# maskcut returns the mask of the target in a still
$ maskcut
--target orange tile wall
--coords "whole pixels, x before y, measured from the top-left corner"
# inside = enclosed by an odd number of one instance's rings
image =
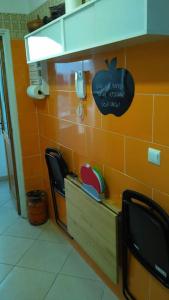
[[[79,174],[80,167],[83,163],[88,162],[99,166],[103,172],[111,198],[120,196],[127,187],[146,194],[158,202],[169,212],[169,136],[168,132],[169,122],[169,41],[163,41],[154,43],[141,45],[97,55],[83,57],[81,61],[62,63],[48,62],[49,72],[50,95],[47,100],[37,106],[40,132],[40,143],[42,158],[46,146],[56,146],[61,149],[71,170]],[[135,80],[135,97],[129,110],[122,117],[116,117],[112,115],[105,116],[100,114],[93,100],[91,89],[92,78],[98,70],[105,69],[104,59],[110,59],[115,56],[118,58],[118,67],[125,67],[132,73]],[[131,259],[131,270],[130,283],[131,289],[138,300],[169,300],[169,292],[153,279],[135,260]],[[76,108],[79,101],[75,93],[74,74],[76,70],[85,70],[87,82],[87,96],[84,102],[85,117],[82,122],[76,115]],[[149,146],[161,150],[161,166],[156,166],[147,162],[147,152]],[[46,169],[44,159],[42,159],[44,179],[47,186]]]
[[[26,191],[33,189],[39,188],[43,188],[43,183],[41,158],[39,138],[39,126],[38,121],[37,108],[35,102],[28,97],[26,93],[27,86],[29,85],[28,67],[26,63],[25,50],[24,42],[21,40],[11,40],[14,74],[15,84],[17,103],[20,132],[22,151],[23,166],[24,170],[25,184]]]
[[[40,102],[30,100],[25,94],[25,85],[28,78],[21,75],[25,70],[23,53],[14,59],[15,69],[15,75],[23,79],[24,86],[17,87],[19,116],[20,120],[26,188],[41,186],[49,191],[49,184],[47,170],[44,158],[44,149],[49,146],[57,146],[62,152],[71,170],[79,174],[80,166],[86,162],[99,166],[103,173],[106,181],[110,197],[120,199],[123,190],[127,188],[134,189],[151,197],[169,212],[169,136],[168,132],[169,122],[169,41],[162,41],[133,47],[90,56],[84,56],[81,61],[58,63],[52,61],[48,63],[50,95],[47,99]],[[92,98],[91,87],[92,78],[98,70],[106,68],[104,60],[117,56],[119,67],[125,66],[132,74],[135,80],[135,96],[132,104],[128,111],[120,118],[113,115],[104,116],[100,114]],[[137,300],[169,300],[169,291],[164,288],[143,269],[135,260],[131,257],[130,286]],[[79,101],[75,93],[74,72],[78,70],[85,70],[87,82],[87,95],[84,105],[85,116],[82,122],[76,115],[76,108]],[[149,146],[161,150],[161,166],[156,166],[147,162],[147,152]],[[24,46],[19,45],[21,53]],[[13,47],[14,55],[17,50]]]

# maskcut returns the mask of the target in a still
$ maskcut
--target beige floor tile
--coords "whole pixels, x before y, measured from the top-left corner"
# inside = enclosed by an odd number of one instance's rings
[[[16,222],[19,218],[19,217],[15,210],[9,209],[10,208],[5,208],[2,206],[1,205],[0,212],[0,234],[2,234],[8,227]]]
[[[15,265],[25,252],[27,250],[28,250],[31,245],[32,245],[33,241],[29,239],[18,238],[6,236],[0,236],[0,263],[3,263]]]
[[[6,202],[5,200],[5,203],[2,205],[4,209],[5,208],[11,209],[16,211],[15,204],[14,206],[14,201],[12,201],[12,199]]]
[[[101,297],[103,293],[103,290],[100,285],[98,281],[96,281],[85,279],[80,279],[80,278],[63,275],[58,275],[54,284],[48,294],[45,300],[101,300]]]
[[[18,265],[39,270],[57,273],[58,272],[59,272],[65,261],[68,256],[72,250],[72,247],[69,245],[53,243],[45,241],[36,241],[30,249],[22,258]]]
[[[61,230],[57,228],[57,225],[53,225],[52,223],[48,223],[41,234],[40,235],[38,239],[41,240],[52,242],[68,244],[68,242],[65,238]]]
[[[72,252],[66,261],[61,271],[62,274],[70,275],[85,278],[102,281],[101,280],[97,275],[77,252],[78,251],[74,250]]]
[[[3,234],[12,236],[28,238],[33,239],[37,239],[38,237],[41,233],[44,227],[43,225],[39,226],[34,226],[29,223],[27,219],[23,219],[20,217],[15,223],[6,230],[5,230]]]
[[[105,287],[103,296],[102,300],[118,300],[117,296],[107,287]]]
[[[54,274],[41,272],[38,271],[21,268],[15,267],[0,285],[0,296],[2,300],[43,300],[45,296],[50,288],[54,280],[55,276]]]
[[[14,266],[4,264],[0,264],[0,282],[4,279],[11,270],[13,267]]]

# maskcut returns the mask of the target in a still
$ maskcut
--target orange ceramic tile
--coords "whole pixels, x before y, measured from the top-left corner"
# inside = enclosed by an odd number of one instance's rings
[[[148,300],[149,286],[149,274],[146,270],[134,257],[130,255],[129,260],[129,288],[133,296],[138,300]],[[161,299],[159,298],[159,300],[163,300]]]
[[[150,276],[150,295],[149,300],[168,300],[169,298],[169,289],[166,288],[154,278],[155,277]]]
[[[12,40],[11,42],[12,54],[14,66],[17,65],[22,65],[23,61],[24,62],[24,66],[22,67],[26,67],[26,58],[25,45],[23,40]]]
[[[94,127],[101,128],[101,114],[97,107],[93,98],[91,94],[89,94],[86,99],[83,103],[84,111],[84,117],[83,121],[86,125]]]
[[[25,134],[37,134],[38,132],[38,122],[37,115],[36,113],[32,113],[26,112],[19,115],[19,120],[20,130],[21,136]]]
[[[90,159],[84,156],[82,156],[75,152],[73,152],[73,160],[74,170],[73,168],[74,173],[78,175],[80,179],[80,172],[81,166],[87,163],[88,163],[93,167],[97,167],[103,174],[103,164],[102,164],[99,162],[94,161],[90,161]]]
[[[40,154],[40,149],[38,139],[39,141],[39,134],[38,136],[35,132],[35,134],[24,133],[21,137],[22,153],[23,156],[29,156],[36,155]]]
[[[87,156],[91,161],[95,161],[99,163],[105,164],[116,169],[118,169],[122,171],[124,167],[124,139],[122,136],[111,133],[111,132],[93,128],[88,127],[86,128],[87,138]]]
[[[118,61],[117,67],[120,67],[125,65],[125,62],[124,49],[119,49],[121,50],[108,51],[103,53],[87,56],[84,57],[83,64],[83,69],[85,72],[86,80],[87,94],[91,94],[92,92],[91,83],[92,85],[92,80],[97,72],[101,70],[108,70],[105,60],[111,61],[112,58],[117,57],[117,61]]]
[[[88,95],[85,100],[82,101],[77,97],[75,92],[70,92],[58,91],[53,94],[53,97],[50,97],[49,102],[49,114],[57,117],[63,119],[73,121],[71,122],[82,123],[91,126],[97,127],[101,127],[101,115],[96,106],[91,94]],[[82,104],[84,109],[84,115],[83,119],[79,118],[76,113],[77,108],[80,102],[80,100]]]
[[[166,41],[161,41],[129,47],[126,50],[127,69],[130,71],[134,78],[135,82],[136,92],[143,93],[149,93],[153,94],[158,93],[169,93],[169,75],[168,71],[169,67],[169,60],[168,56],[169,48],[169,40],[164,40]]]
[[[169,215],[169,194],[165,194],[160,192],[160,191],[154,189],[153,192],[153,197],[154,201],[156,201]]]
[[[117,68],[126,66],[125,65],[125,54],[124,49],[121,49],[117,50],[113,50],[93,55],[92,57],[93,61],[93,64],[89,64],[88,60],[86,63],[84,60],[84,69],[87,70],[87,65],[92,74],[94,70],[94,74],[91,75],[95,75],[95,73],[101,70],[108,70],[107,65],[105,61],[108,60],[109,62],[114,58],[116,57],[117,59]]]
[[[129,138],[126,138],[126,164],[127,174],[132,177],[134,177],[138,179],[149,186],[159,190],[166,193],[169,193],[169,187],[168,183],[169,173],[169,148],[161,146],[155,144],[151,144],[143,141]],[[161,151],[161,162],[160,166],[152,164],[148,162],[148,149],[149,147],[157,149]]]
[[[48,62],[47,60],[48,74],[48,81],[50,88],[50,95],[56,88],[56,77],[55,68],[55,64],[53,60],[49,60]]]
[[[57,140],[58,136],[58,120],[54,117],[46,115],[40,114],[38,114],[39,126],[40,135],[49,139],[50,140]]]
[[[119,203],[121,206],[122,195],[123,191],[127,189],[129,189],[142,193],[147,196],[152,197],[152,189],[149,187],[148,187],[135,179],[130,177],[125,174],[124,174],[106,166],[104,168],[104,177],[106,182],[109,198],[114,199],[119,199],[120,203]]]
[[[26,95],[26,90],[28,86],[27,84],[26,84],[22,86],[23,90],[18,91],[17,87],[16,89],[17,105],[18,111],[18,115],[28,113],[36,113],[36,107],[35,100],[31,99],[30,97]]]
[[[125,114],[120,117],[116,117],[115,115],[107,115],[102,117],[102,126],[104,129],[111,130],[118,133],[130,136],[137,137],[142,139],[151,141],[152,139],[152,122],[153,100],[153,96],[140,95],[136,95],[134,98],[132,103],[128,110]]]
[[[34,100],[36,108],[37,108],[38,113],[41,113],[48,114],[49,108],[49,101],[50,95],[48,96],[46,96],[45,99],[40,100],[36,101],[38,100]]]
[[[27,96],[26,91],[29,84],[29,78],[28,65],[26,64],[25,47],[24,42],[20,40],[13,40],[11,41],[12,49],[13,66],[14,72],[14,76],[16,93],[16,97],[18,109],[18,114],[20,114],[30,112],[34,113],[36,109],[34,100]]]
[[[76,152],[82,155],[85,155],[86,153],[85,140],[85,128],[84,126],[79,124],[75,124],[71,122],[60,120],[59,121],[59,135],[58,142],[67,148],[71,149]]]
[[[76,121],[77,117],[76,116],[76,109],[78,101],[78,99],[75,92],[67,91],[69,92],[61,91],[55,91],[52,97],[50,97],[49,102],[49,114],[57,117],[63,119],[71,120],[72,121]]]
[[[42,157],[44,154],[45,156],[45,152],[46,148],[57,148],[57,141],[55,142],[56,141],[52,141],[45,137],[40,136],[40,149]]]
[[[41,177],[33,177],[35,178],[26,179],[25,182],[25,187],[26,191],[28,191],[38,189],[44,189],[43,180],[43,178]]]
[[[40,156],[34,156],[30,157],[26,157],[23,159],[23,163],[25,179],[30,179],[34,177],[41,177],[42,175],[42,171],[41,160]]]
[[[169,124],[169,96],[156,96],[155,99],[154,118],[154,142],[162,144],[169,146],[169,136],[168,132]]]
[[[82,62],[80,61],[73,61],[75,62],[71,62],[57,63],[55,64],[56,88],[58,90],[75,91],[75,72],[77,71],[81,71],[82,69]]]
[[[73,153],[71,149],[67,148],[62,145],[58,145],[59,152],[60,150],[61,152],[63,157],[67,165],[68,165],[69,171],[73,171]]]
[[[41,159],[42,169],[42,173],[43,179],[49,181],[49,177],[48,170],[46,162],[45,157],[44,155],[41,155]]]

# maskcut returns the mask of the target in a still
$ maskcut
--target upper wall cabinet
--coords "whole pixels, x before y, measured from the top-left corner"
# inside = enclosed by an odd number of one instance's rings
[[[93,0],[81,6],[71,13],[63,16],[53,21],[30,34],[25,36],[25,40],[27,59],[28,63],[44,60],[55,57],[59,58],[70,55],[73,56],[78,53],[81,53],[85,51],[90,52],[111,46],[116,46],[120,47],[129,45],[156,39],[162,36],[169,36],[169,19],[168,15],[169,9],[169,0],[138,0]]]

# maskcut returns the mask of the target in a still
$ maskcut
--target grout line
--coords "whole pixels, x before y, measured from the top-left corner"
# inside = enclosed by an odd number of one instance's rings
[[[5,265],[13,266],[12,267],[11,269],[0,282],[0,287],[1,285],[11,273],[14,269],[15,267],[15,265],[7,264],[5,262]],[[1,264],[1,263],[0,262],[0,264]],[[2,264],[3,264],[3,263],[2,262]]]
[[[64,266],[68,260],[71,255],[73,251],[73,246],[71,250],[70,251],[70,252],[66,258],[58,273],[62,273],[61,272]],[[71,245],[71,244],[70,243],[70,245]]]
[[[16,265],[13,267],[20,268],[26,270],[28,269],[29,270],[41,272],[56,275],[54,274],[58,274],[53,272],[52,272],[40,269],[31,267]]]
[[[107,167],[112,170],[122,175],[124,175],[129,178],[132,179],[137,182],[142,184],[147,187],[152,189],[153,188],[142,181],[138,179],[127,174],[128,173],[125,174],[121,171],[112,167],[105,165],[105,167]]]
[[[161,96],[168,97],[169,95],[169,94],[157,93],[153,94],[155,93],[137,93],[134,95],[141,95],[145,96],[143,95],[148,96]]]
[[[78,125],[88,128],[90,128],[103,131],[106,132],[108,132],[114,135],[124,137],[135,140],[148,143],[152,144],[152,138],[151,136],[151,140],[146,139],[142,139],[138,137],[134,136],[126,135],[116,132],[115,132],[111,130],[104,129],[100,127],[91,126],[87,124],[81,123],[77,123],[77,122],[65,119],[59,119],[51,115],[44,114],[42,115],[57,119],[58,121],[62,121],[70,123],[77,126]],[[157,145],[157,146],[161,146],[167,148],[169,148],[169,145],[161,144],[160,144],[156,142],[153,143]],[[44,137],[49,140],[50,139],[45,136],[42,135],[40,136]]]
[[[50,286],[43,299],[44,300],[46,299],[49,293],[54,285],[55,282],[59,274],[60,273],[57,273],[52,282]]]
[[[152,144],[152,138],[151,136],[151,140],[146,139],[142,139],[138,137],[134,136],[126,135],[116,132],[115,132],[111,130],[104,129],[100,127],[91,126],[87,124],[81,123],[77,123],[77,122],[65,119],[59,119],[51,115],[42,114],[45,116],[47,116],[57,119],[58,121],[62,121],[70,123],[77,126],[78,125],[80,125],[87,128],[91,128],[94,129],[99,130],[110,133],[113,135],[124,137],[131,139]],[[168,146],[163,144],[160,144],[156,142],[153,143],[157,145],[157,146],[161,146],[164,147],[169,148],[169,144]],[[44,137],[49,140],[49,138],[46,138],[48,137],[42,135],[42,137]]]
[[[153,188],[153,197],[154,195],[155,190],[159,192],[165,196],[169,196],[169,193],[164,192],[156,188]]]
[[[40,157],[42,155],[40,153],[38,154],[33,155],[23,156],[24,159],[31,158]]]
[[[37,111],[37,125],[38,139],[38,144],[40,159],[40,161],[41,173],[43,168],[42,157],[41,152],[40,137],[40,133],[39,120],[39,116]],[[48,110],[49,112],[49,109]],[[42,177],[43,179],[43,176]]]
[[[153,104],[152,117],[152,144],[154,141],[154,127],[155,113],[155,96],[153,96]]]
[[[29,248],[25,250],[25,251],[18,260],[15,265],[16,267],[20,261],[21,261],[23,257],[32,247],[35,242],[35,240],[32,240],[32,242],[30,246],[31,247],[27,247]]]
[[[124,66],[127,70],[127,59],[126,48],[124,48]]]
[[[150,295],[151,288],[151,284],[149,283],[151,283],[150,279],[151,281],[150,276],[149,274],[148,279],[148,291],[147,300],[150,300],[150,297],[151,293]]]
[[[70,274],[59,272],[59,275],[62,275],[68,277],[78,278],[82,280],[89,280],[93,282],[99,283],[103,283],[104,284],[101,278],[100,279],[98,275],[98,279],[91,278],[87,277],[80,276],[78,275]],[[84,261],[85,263],[85,260]]]
[[[124,137],[124,173],[125,175],[127,170],[126,165],[126,137]]]

